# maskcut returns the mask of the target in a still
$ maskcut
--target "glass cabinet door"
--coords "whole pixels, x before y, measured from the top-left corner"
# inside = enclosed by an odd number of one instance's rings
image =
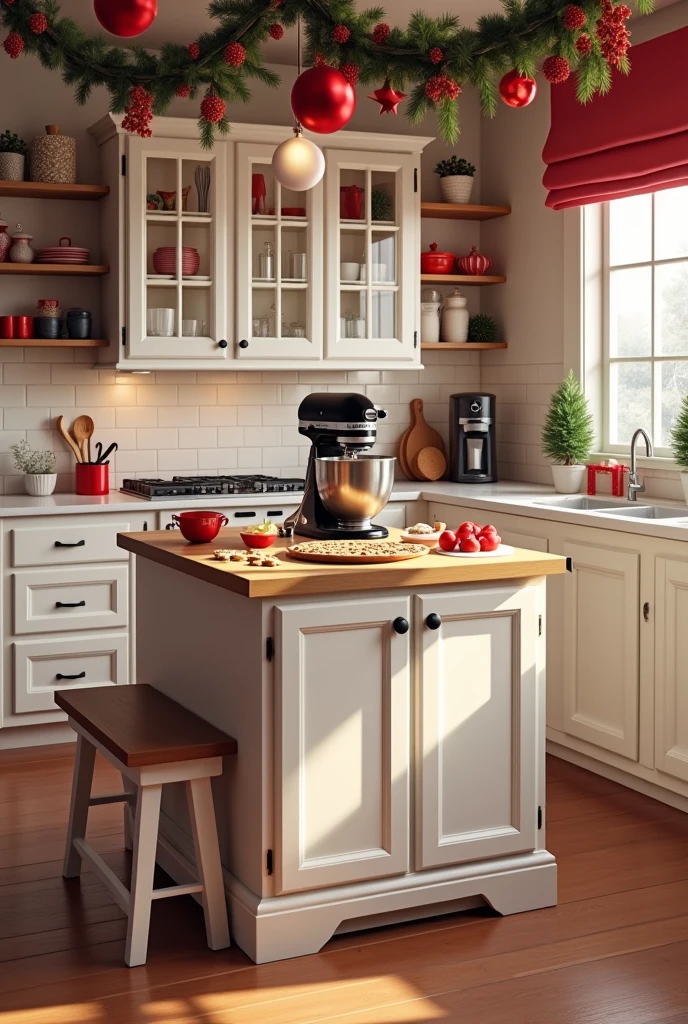
[[[226,251],[226,158],[227,144],[219,140],[212,151],[204,151],[196,141],[132,138],[128,140],[129,281],[128,354],[131,358],[202,360],[225,360],[229,353],[226,314],[227,264]]]
[[[412,360],[416,357],[415,344],[417,293],[419,277],[418,235],[419,197],[414,191],[415,158],[411,156],[328,150],[326,178],[328,308],[326,358],[364,361],[375,359]]]
[[[290,192],[275,179],[271,165],[274,145],[237,144],[237,226],[236,249],[237,285],[237,342],[234,355],[243,360],[320,359],[322,355],[323,312],[322,281],[322,184],[306,192]]]

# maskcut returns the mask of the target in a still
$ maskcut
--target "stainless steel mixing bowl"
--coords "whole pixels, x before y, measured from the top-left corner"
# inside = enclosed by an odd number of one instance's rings
[[[381,511],[387,503],[392,492],[396,458],[362,455],[357,457],[324,457],[315,459],[316,483],[320,497],[327,511],[336,518],[342,527],[366,529],[371,519]]]

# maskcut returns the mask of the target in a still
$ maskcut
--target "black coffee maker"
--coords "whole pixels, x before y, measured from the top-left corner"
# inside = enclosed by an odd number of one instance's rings
[[[450,412],[449,435],[450,439],[449,480],[462,483],[488,483],[497,481],[496,432],[496,397],[491,394],[462,393],[450,396]]]

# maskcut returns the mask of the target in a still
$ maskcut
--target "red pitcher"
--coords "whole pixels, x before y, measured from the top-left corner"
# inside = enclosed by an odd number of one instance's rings
[[[356,185],[340,186],[340,219],[345,220],[358,220],[363,218],[364,189]]]

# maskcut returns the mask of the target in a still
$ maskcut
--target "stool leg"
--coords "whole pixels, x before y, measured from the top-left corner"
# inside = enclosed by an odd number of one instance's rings
[[[125,950],[125,963],[131,967],[143,965],[146,961],[154,875],[162,784],[138,787],[133,843],[132,868],[129,914]]]
[[[216,824],[210,779],[207,777],[190,780],[186,783],[199,880],[204,887],[202,899],[206,928],[208,947],[215,950],[228,947],[230,943],[227,915],[227,908],[222,873]]]
[[[71,878],[80,876],[82,863],[80,853],[73,847],[73,839],[85,839],[96,748],[79,733],[77,739],[66,848],[63,872],[64,878]]]
[[[131,801],[125,801],[123,807],[124,829],[124,844],[126,849],[132,850],[133,846],[134,814]],[[137,793],[137,787],[135,783],[123,773],[121,774],[124,792],[130,794],[135,800]]]

